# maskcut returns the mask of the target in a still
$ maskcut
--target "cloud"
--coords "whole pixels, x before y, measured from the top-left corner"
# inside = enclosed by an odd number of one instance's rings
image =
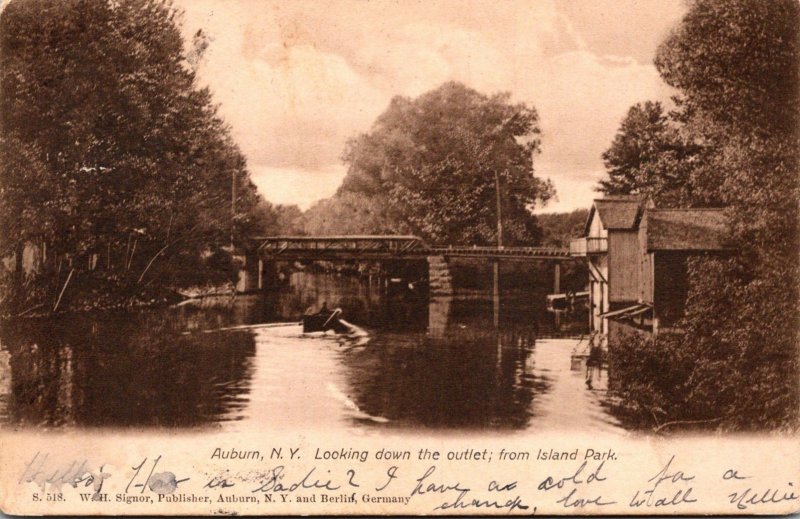
[[[281,168],[262,166],[251,167],[251,178],[264,197],[272,203],[290,205],[295,204],[304,210],[311,206],[315,201],[332,196],[336,191],[345,175],[346,168],[338,163],[317,169]]]
[[[262,166],[307,168],[312,171],[336,161],[341,153],[344,141],[358,128],[365,128],[378,113],[385,100],[384,94],[371,87],[368,80],[353,70],[341,55],[323,51],[307,43],[282,44],[276,31],[258,31],[237,11],[220,11],[216,8],[208,12],[209,17],[201,21],[213,40],[200,67],[200,79],[209,85],[220,105],[220,113],[232,127],[233,135],[247,156],[252,166]],[[267,12],[261,18],[262,23],[274,23]]]
[[[553,179],[557,185],[557,193],[555,199],[550,200],[546,206],[534,208],[536,214],[558,212],[568,212],[578,208],[588,208],[592,200],[600,196],[594,189],[598,182],[604,175],[604,169],[571,169],[568,175],[563,174],[563,166],[557,163],[549,162],[542,162],[536,167],[539,175]]]
[[[542,159],[562,165],[567,175],[570,169],[599,165],[601,152],[608,147],[619,124],[630,106],[636,102],[652,99],[667,98],[669,93],[668,87],[662,83],[655,67],[625,60],[601,56],[585,51],[573,51],[560,54],[536,65],[542,70],[537,74],[533,71],[528,75],[532,78],[525,92],[539,111],[544,132]]]
[[[271,201],[308,203],[311,196],[327,197],[345,169],[337,165],[347,139],[367,130],[394,95],[416,96],[449,80],[457,80],[486,93],[510,91],[514,99],[534,105],[540,113],[544,150],[537,160],[537,172],[553,179],[563,204],[589,204],[567,193],[588,191],[602,172],[601,155],[631,103],[652,99],[666,99],[669,91],[646,56],[654,51],[657,39],[682,12],[672,3],[659,9],[650,4],[624,3],[624,12],[637,26],[603,15],[618,4],[604,0],[577,9],[560,2],[494,2],[471,0],[447,2],[337,1],[253,2],[246,0],[184,0],[186,35],[204,27],[213,40],[199,70],[200,79],[209,85],[234,136],[247,156],[257,184]],[[607,20],[604,26],[593,25],[591,20]],[[269,186],[257,180],[270,178]]]

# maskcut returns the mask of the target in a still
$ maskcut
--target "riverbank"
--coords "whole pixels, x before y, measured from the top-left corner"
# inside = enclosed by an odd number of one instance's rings
[[[8,289],[4,291],[7,295],[0,304],[0,320],[40,317],[80,312],[100,311],[175,304],[187,298],[175,289],[147,284],[140,284],[135,281],[115,276],[105,276],[94,273],[68,274],[61,276],[26,280],[14,298],[13,291]]]

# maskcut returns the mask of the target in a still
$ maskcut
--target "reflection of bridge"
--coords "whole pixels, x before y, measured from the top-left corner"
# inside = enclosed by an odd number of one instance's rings
[[[413,236],[330,236],[322,237],[294,236],[254,237],[252,241],[260,258],[271,261],[320,260],[337,260],[370,259],[375,260],[420,259],[432,256],[503,259],[562,261],[570,259],[568,249],[523,247],[457,246],[429,246],[420,238]]]

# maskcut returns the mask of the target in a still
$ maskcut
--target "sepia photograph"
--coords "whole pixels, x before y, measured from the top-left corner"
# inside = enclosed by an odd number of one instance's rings
[[[790,513],[800,509],[800,5],[796,0],[300,0],[3,0],[0,4],[0,461],[0,509],[9,514],[563,514]]]

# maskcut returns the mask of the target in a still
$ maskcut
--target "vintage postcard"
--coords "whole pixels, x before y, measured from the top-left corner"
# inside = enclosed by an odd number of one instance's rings
[[[800,4],[795,0],[264,0],[1,0],[0,5],[0,511],[14,515],[784,515],[800,511]]]

